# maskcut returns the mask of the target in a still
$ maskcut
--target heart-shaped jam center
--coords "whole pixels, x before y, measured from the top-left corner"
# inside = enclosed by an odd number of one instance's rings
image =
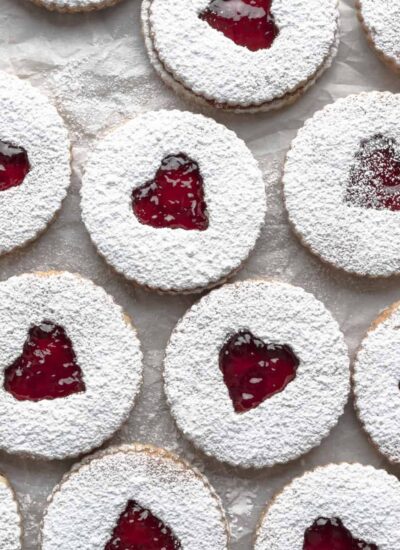
[[[27,153],[23,148],[15,146],[9,143],[0,140],[0,191],[4,191],[10,188],[20,185],[30,170],[30,166]]]
[[[353,538],[351,533],[343,524],[340,519],[336,518],[331,519],[323,518],[318,518],[311,527],[308,528],[305,532],[303,550],[379,550],[375,544],[365,542],[361,540]]]
[[[45,399],[54,399],[68,396],[72,394],[85,391],[85,385],[82,378],[82,372],[76,361],[75,353],[71,342],[63,328],[49,321],[43,321],[40,325],[36,325],[30,328],[22,353],[5,371],[4,388],[18,400],[39,401]]]
[[[197,163],[184,154],[180,153],[176,155],[169,155],[163,159],[154,179],[135,189],[132,194],[132,205],[134,213],[141,223],[157,228],[179,228],[187,230],[205,230],[209,226],[204,197],[203,180]]]
[[[228,389],[235,411],[239,413],[245,412],[256,407],[268,398],[281,391],[295,378],[299,360],[289,346],[270,343],[265,343],[248,331],[240,331],[229,338],[220,351],[220,368],[223,374],[224,381]]]
[[[121,515],[111,537],[110,541],[105,545],[105,550],[181,550],[181,544],[168,527],[148,510],[143,508],[134,501],[129,501],[125,510]]]
[[[400,210],[400,152],[394,139],[379,135],[377,135],[362,142],[360,149],[356,155],[354,164],[351,171],[346,193],[346,201],[354,206],[365,208],[384,209],[395,211]]]
[[[199,17],[215,29],[221,32],[236,44],[247,48],[252,51],[270,48],[279,32],[274,20],[271,10],[272,0],[211,0],[209,6],[201,13]]]

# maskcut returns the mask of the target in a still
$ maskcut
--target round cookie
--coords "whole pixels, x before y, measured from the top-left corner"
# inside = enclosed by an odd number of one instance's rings
[[[349,363],[347,349],[338,325],[321,302],[303,289],[279,282],[249,281],[225,286],[208,294],[190,309],[176,327],[167,346],[164,370],[165,390],[172,414],[182,432],[206,454],[235,466],[259,468],[289,461],[300,456],[319,444],[335,424],[342,413],[349,393]]]
[[[381,314],[372,325],[366,335],[361,345],[354,365],[353,386],[357,414],[375,446],[392,462],[400,463],[400,416],[398,408],[400,396],[400,370],[398,364],[397,354],[400,343],[400,303],[395,303]]]
[[[30,0],[39,7],[43,7],[51,11],[55,11],[63,13],[74,13],[94,11],[113,6],[120,2],[122,0]]]
[[[0,475],[0,550],[21,550],[22,546],[21,541],[21,519],[15,495],[7,479]]]
[[[400,517],[400,484],[398,479],[384,471],[358,464],[332,464],[307,473],[291,482],[273,499],[262,516],[256,534],[254,550],[317,550],[328,548],[371,550],[391,550],[400,547],[400,532],[398,528]]]
[[[0,72],[0,103],[2,115],[0,121],[0,254],[4,254],[29,242],[44,230],[59,209],[69,186],[71,173],[70,162],[70,144],[67,131],[61,118],[45,96],[27,82],[5,73]]]
[[[142,355],[136,333],[121,309],[105,291],[88,280],[66,272],[43,274],[24,274],[0,283],[0,340],[2,381],[0,387],[0,450],[42,459],[60,459],[79,455],[99,446],[113,434],[128,417],[141,384],[142,372]]]
[[[366,33],[368,41],[381,59],[393,70],[400,71],[400,50],[398,46],[398,38],[400,31],[400,6],[391,0],[356,0],[358,16]]]
[[[49,550],[56,547],[60,550],[90,550],[122,548],[128,547],[128,542],[138,548],[174,550],[227,550],[229,536],[225,517],[220,500],[204,476],[175,455],[165,450],[146,445],[135,444],[112,449],[93,456],[75,467],[54,490],[42,524],[41,550]]]
[[[285,201],[290,221],[303,243],[324,261],[353,274],[372,277],[385,277],[400,273],[400,127],[399,123],[400,95],[383,92],[372,92],[349,96],[326,107],[307,121],[294,140],[286,160],[283,177]]]
[[[146,44],[151,63],[166,83],[186,98],[201,104],[241,112],[256,112],[279,108],[291,103],[304,93],[331,64],[337,52],[339,14],[336,0],[273,0],[271,8],[271,0],[230,0],[226,1],[218,0],[144,0],[142,7],[142,21]]]
[[[166,292],[196,292],[220,283],[239,269],[254,247],[264,222],[266,207],[265,188],[262,175],[249,149],[232,131],[201,115],[178,111],[159,111],[147,113],[124,124],[108,134],[98,143],[89,160],[83,180],[81,205],[83,220],[99,252],[114,268],[128,279],[150,289]]]

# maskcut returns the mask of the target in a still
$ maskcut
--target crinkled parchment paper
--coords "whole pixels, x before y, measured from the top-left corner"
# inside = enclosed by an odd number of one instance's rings
[[[79,272],[106,288],[133,318],[138,329],[145,356],[145,382],[137,405],[129,421],[110,443],[116,444],[135,440],[157,444],[177,452],[191,461],[208,476],[223,500],[231,523],[234,550],[251,548],[251,540],[261,509],[274,493],[292,478],[317,465],[343,461],[358,461],[386,468],[399,475],[400,469],[392,468],[374,450],[363,433],[350,403],[338,425],[320,447],[296,462],[256,472],[236,470],[201,456],[177,431],[168,410],[162,390],[161,375],[163,353],[170,333],[178,320],[195,299],[191,297],[161,297],[135,288],[113,272],[97,254],[80,219],[79,202],[80,179],[88,152],[102,133],[127,118],[151,109],[164,108],[192,109],[162,84],[150,66],[145,53],[140,26],[140,0],[126,0],[114,8],[86,15],[64,15],[49,13],[24,0],[0,0],[0,68],[27,79],[52,97],[69,128],[74,147],[73,178],[69,194],[56,221],[37,241],[24,249],[0,259],[0,278],[5,279],[12,275],[34,270],[63,269]],[[368,48],[354,13],[352,0],[341,1],[341,46],[335,64],[302,99],[290,108],[272,114],[234,115],[211,111],[207,113],[236,131],[247,143],[260,163],[268,190],[268,212],[266,225],[255,251],[236,279],[259,277],[274,277],[305,287],[325,303],[341,325],[353,355],[367,327],[380,310],[400,297],[400,278],[381,281],[362,280],[336,271],[323,264],[302,247],[290,230],[283,206],[280,176],[285,153],[298,128],[316,111],[337,98],[365,90],[400,90],[400,80],[381,64]],[[0,468],[11,480],[17,491],[24,519],[24,550],[37,550],[39,526],[47,496],[72,462],[34,462],[0,454]]]

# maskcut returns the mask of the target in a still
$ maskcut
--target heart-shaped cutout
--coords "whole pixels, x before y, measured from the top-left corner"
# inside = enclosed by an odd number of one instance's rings
[[[80,368],[76,361],[75,353],[71,342],[63,328],[49,321],[44,321],[39,325],[31,327],[21,355],[5,370],[4,385],[5,390],[10,393],[18,400],[25,400],[36,401],[66,397],[72,394],[85,391],[85,386]]]
[[[213,28],[221,32],[239,46],[245,47],[252,51],[256,51],[270,48],[279,33],[278,27],[276,25],[271,10],[272,0],[211,0],[210,5],[199,15],[200,19],[204,20]]]
[[[400,152],[394,139],[379,134],[362,142],[360,149],[356,155],[354,164],[351,170],[346,193],[346,201],[354,206],[370,209],[387,209],[393,211],[400,211]]]
[[[134,501],[129,501],[127,507],[121,515],[113,532],[111,539],[105,546],[105,550],[181,550],[181,544],[168,527],[148,510],[143,508]]]
[[[203,180],[197,163],[184,154],[180,153],[176,155],[168,155],[163,159],[154,179],[135,189],[132,194],[132,205],[134,213],[141,223],[157,228],[166,228],[204,231],[208,226],[208,220],[204,195]]]
[[[325,518],[318,518],[311,527],[308,528],[305,532],[303,550],[379,550],[375,544],[365,542],[359,539],[354,539],[349,531],[338,518],[329,519]]]
[[[30,169],[30,164],[28,158],[27,152],[22,148],[0,140],[0,191],[4,191],[10,188],[21,185]]]
[[[295,378],[299,360],[288,345],[269,344],[256,337],[250,331],[240,331],[229,338],[220,351],[220,368],[223,374],[223,378],[229,392],[235,411],[241,413],[248,411],[260,405],[263,401],[284,390],[289,383]]]

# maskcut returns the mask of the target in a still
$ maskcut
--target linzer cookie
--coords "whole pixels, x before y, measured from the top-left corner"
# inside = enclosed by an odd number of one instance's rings
[[[400,371],[398,357],[398,351],[400,344],[400,303],[395,303],[383,312],[372,325],[361,345],[355,362],[353,379],[357,413],[365,429],[376,447],[392,462],[400,463],[400,416],[398,402],[400,395]]]
[[[21,518],[19,512],[18,505],[13,491],[7,479],[0,475],[0,550],[21,550],[22,546],[21,539]]]
[[[141,384],[142,358],[136,333],[120,308],[104,290],[79,276],[64,272],[58,273],[21,275],[0,283],[0,339],[2,380],[0,390],[0,449],[8,452],[48,459],[59,459],[78,455],[99,446],[115,432],[128,417]]]
[[[202,451],[220,460],[237,466],[258,468],[286,462],[303,454],[321,442],[341,415],[349,393],[349,363],[346,344],[337,324],[321,302],[300,288],[278,282],[250,281],[225,286],[208,294],[189,310],[174,330],[166,351],[164,375],[166,395],[173,415],[181,431]]]
[[[304,244],[322,259],[336,267],[361,276],[384,277],[400,273],[400,126],[398,121],[400,109],[400,96],[386,92],[373,92],[349,96],[326,107],[307,121],[294,140],[287,156],[283,177],[285,201],[291,223]]]
[[[56,110],[42,94],[28,83],[5,73],[0,73],[0,105],[1,109],[0,126],[0,254],[4,254],[27,243],[44,230],[60,207],[70,182],[70,145],[66,128]]]
[[[204,116],[178,111],[160,111],[148,113],[124,124],[108,134],[100,141],[90,157],[83,180],[82,193],[82,216],[88,230],[101,255],[118,271],[132,281],[151,289],[167,292],[194,292],[218,284],[239,269],[254,247],[264,221],[266,206],[264,182],[256,161],[247,147],[232,131]]]
[[[397,1],[389,0],[357,0],[356,3],[359,17],[367,36],[368,41],[381,59],[392,69],[396,71],[400,71],[400,49],[398,43],[398,39],[400,32],[400,6]]]
[[[298,478],[288,485],[271,502],[262,516],[256,534],[254,550],[352,550],[390,550],[400,548],[400,533],[398,526],[400,519],[400,484],[398,479],[382,470],[358,464],[341,464],[321,467]]]
[[[160,550],[228,550],[228,532],[225,516],[219,499],[205,477],[176,456],[164,450],[149,446],[135,444],[113,449],[93,456],[78,465],[65,476],[50,498],[50,503],[43,519],[41,550],[118,550],[133,549]]]
[[[307,90],[331,63],[336,54],[339,37],[338,24],[339,14],[336,0],[219,0],[144,0],[142,6],[142,20],[147,48],[151,62],[164,81],[180,94],[199,103],[236,111],[259,111],[279,108],[294,101]]]
[[[57,11],[63,13],[72,13],[85,12],[97,10],[112,6],[120,2],[122,0],[30,0],[35,4],[41,7],[47,8],[51,11]]]

